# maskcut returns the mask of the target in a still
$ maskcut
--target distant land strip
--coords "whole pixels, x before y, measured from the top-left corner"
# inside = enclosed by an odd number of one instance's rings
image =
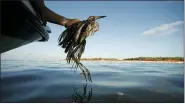
[[[138,57],[134,58],[128,58],[124,59],[110,58],[81,58],[81,61],[155,61],[170,62],[184,62],[184,57]]]

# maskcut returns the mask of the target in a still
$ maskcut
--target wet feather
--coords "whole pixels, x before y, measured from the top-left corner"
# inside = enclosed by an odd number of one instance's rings
[[[87,20],[81,21],[76,23],[69,27],[59,36],[58,41],[58,45],[66,50],[63,52],[67,53],[66,59],[69,64],[71,63],[71,61],[76,64],[75,67],[76,70],[79,67],[82,71],[81,75],[82,74],[86,80],[87,82],[87,79],[92,82],[91,75],[89,71],[80,61],[81,57],[85,50],[86,42],[86,38],[89,36],[94,35],[95,32],[99,30],[99,24],[94,20],[101,18],[106,17],[104,16],[90,16]]]

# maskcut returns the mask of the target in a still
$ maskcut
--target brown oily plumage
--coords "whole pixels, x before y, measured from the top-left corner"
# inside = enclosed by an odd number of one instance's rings
[[[76,64],[76,70],[79,66],[82,71],[81,75],[82,74],[85,78],[87,82],[87,77],[89,81],[92,82],[91,75],[89,71],[80,61],[81,57],[84,52],[86,44],[86,39],[87,37],[92,35],[96,32],[97,32],[99,28],[99,24],[95,21],[98,19],[106,17],[104,16],[91,16],[86,20],[85,20],[75,23],[62,32],[58,39],[58,45],[63,48],[65,49],[65,53],[67,53],[67,58],[66,56],[67,63],[71,64],[71,61]]]

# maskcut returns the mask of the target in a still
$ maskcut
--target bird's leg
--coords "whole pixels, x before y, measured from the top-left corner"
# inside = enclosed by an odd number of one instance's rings
[[[89,71],[83,64],[79,63],[79,66],[83,67],[83,70],[84,68],[88,76],[88,80],[91,82],[92,82],[91,75]]]
[[[86,74],[84,70],[83,71],[83,67],[82,67],[80,62],[74,57],[71,58],[75,61],[76,65],[77,63],[77,67],[78,65],[82,71],[81,75],[83,75],[83,78],[84,76],[87,82]]]
[[[73,59],[74,63],[76,63],[76,65],[74,67],[74,72],[76,72],[78,67],[78,62],[74,56],[74,54],[71,58]]]
[[[85,79],[87,83],[87,81],[86,74],[82,67],[79,68],[82,70],[81,76],[82,75]]]

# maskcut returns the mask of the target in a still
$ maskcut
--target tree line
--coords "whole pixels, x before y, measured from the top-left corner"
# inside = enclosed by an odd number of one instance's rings
[[[133,58],[123,59],[126,60],[133,60],[146,61],[184,61],[184,58],[182,57],[136,57],[138,58]]]
[[[130,58],[124,59],[110,58],[83,58],[80,60],[114,60],[112,61],[116,60],[114,61],[118,60],[120,61],[123,60],[130,60],[145,61],[184,61],[184,57],[137,57],[135,58]]]

